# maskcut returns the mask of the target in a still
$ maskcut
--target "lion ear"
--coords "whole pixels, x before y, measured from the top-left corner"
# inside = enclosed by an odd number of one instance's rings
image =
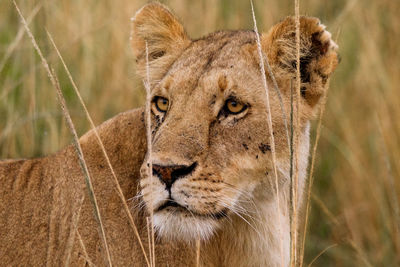
[[[313,109],[319,101],[324,92],[326,83],[338,64],[338,56],[337,51],[338,47],[331,39],[331,34],[325,30],[325,26],[320,23],[319,19],[310,17],[300,17],[300,61],[301,83],[301,95],[309,106]],[[296,78],[296,26],[294,17],[289,17],[272,27],[268,33],[262,35],[262,47],[264,52],[267,56],[272,69],[276,77],[280,77],[282,83],[284,83],[283,79],[289,81]]]
[[[189,45],[191,41],[186,34],[184,28],[174,15],[164,6],[158,3],[150,3],[141,8],[132,19],[131,45],[137,62],[138,72],[144,79],[146,74],[146,55],[148,56],[148,61],[150,73],[150,79],[154,81],[161,78],[179,54]],[[146,54],[146,44],[148,49]]]

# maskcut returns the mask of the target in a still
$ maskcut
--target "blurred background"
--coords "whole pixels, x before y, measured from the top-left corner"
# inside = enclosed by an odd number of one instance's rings
[[[312,192],[312,205],[309,230],[306,241],[305,264],[312,262],[316,266],[400,266],[400,103],[400,21],[399,16],[400,0],[302,0],[300,4],[301,14],[319,17],[339,44],[342,61],[332,78],[316,160],[315,181]],[[54,68],[58,76],[75,124],[80,135],[89,130],[89,125],[70,83],[46,35],[46,29],[51,33],[73,76],[94,120],[98,124],[120,112],[140,106],[144,103],[145,93],[141,82],[135,74],[135,63],[129,46],[130,18],[147,1],[135,0],[103,1],[95,0],[39,0],[25,1],[19,0],[18,4],[25,17],[30,21],[30,27],[46,57]],[[30,41],[23,29],[16,11],[11,1],[0,1],[0,158],[26,158],[42,156],[60,150],[73,140],[66,126],[52,86]],[[182,21],[191,37],[196,38],[220,29],[253,29],[249,0],[239,0],[166,0],[162,2],[169,6]],[[266,31],[283,17],[294,14],[294,0],[254,0],[259,31]]]

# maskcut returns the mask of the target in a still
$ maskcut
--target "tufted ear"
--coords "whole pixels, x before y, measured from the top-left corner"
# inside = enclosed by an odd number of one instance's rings
[[[325,30],[325,26],[321,24],[317,18],[305,17],[300,17],[300,61],[301,83],[301,94],[312,111],[324,93],[325,85],[328,79],[335,69],[338,63],[337,45],[331,39],[331,34]],[[283,80],[290,81],[296,77],[296,36],[295,21],[294,17],[289,17],[272,27],[268,34],[263,34],[261,38],[263,51],[267,56],[272,69],[276,77],[280,77],[280,82],[285,83]],[[289,87],[285,84],[284,87]]]
[[[183,27],[172,13],[164,6],[155,2],[146,5],[139,10],[132,19],[131,45],[137,62],[138,72],[144,79],[146,76],[146,42],[148,49],[148,54],[150,78],[151,81],[157,81],[162,77],[176,58],[191,42],[185,32]]]

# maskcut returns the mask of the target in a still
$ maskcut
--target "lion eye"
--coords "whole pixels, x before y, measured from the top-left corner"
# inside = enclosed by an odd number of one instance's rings
[[[153,102],[156,108],[159,112],[164,112],[164,113],[168,110],[169,104],[169,100],[165,98],[161,97],[156,97],[156,98]]]
[[[232,114],[238,114],[244,111],[247,107],[247,106],[241,103],[234,99],[230,99],[228,100],[227,100],[225,105],[228,112]]]

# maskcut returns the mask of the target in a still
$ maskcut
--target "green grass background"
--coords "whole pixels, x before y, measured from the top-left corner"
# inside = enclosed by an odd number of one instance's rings
[[[316,161],[315,182],[313,189],[310,223],[305,252],[305,262],[310,263],[320,252],[325,252],[314,262],[314,266],[398,266],[400,262],[400,216],[399,212],[400,172],[400,20],[398,14],[400,10],[400,0],[305,0],[300,2],[301,14],[319,17],[339,44],[342,61],[332,79]],[[120,112],[140,106],[144,103],[145,94],[140,80],[135,74],[135,63],[129,46],[130,18],[146,1],[132,0],[106,1],[92,0],[20,1],[18,3],[25,17],[29,17],[36,7],[40,7],[30,26],[40,46],[56,71],[78,132],[82,134],[89,129],[89,124],[81,108],[65,73],[46,35],[46,29],[52,34],[77,84],[94,120],[98,124]],[[66,126],[53,89],[29,39],[24,33],[16,11],[11,1],[0,1],[0,158],[26,158],[42,156],[60,150],[73,140]],[[171,0],[164,1],[180,18],[190,35],[195,38],[220,29],[252,29],[250,2],[243,0]],[[284,0],[255,0],[255,9],[260,31],[266,31],[283,17],[294,14],[294,1]]]

